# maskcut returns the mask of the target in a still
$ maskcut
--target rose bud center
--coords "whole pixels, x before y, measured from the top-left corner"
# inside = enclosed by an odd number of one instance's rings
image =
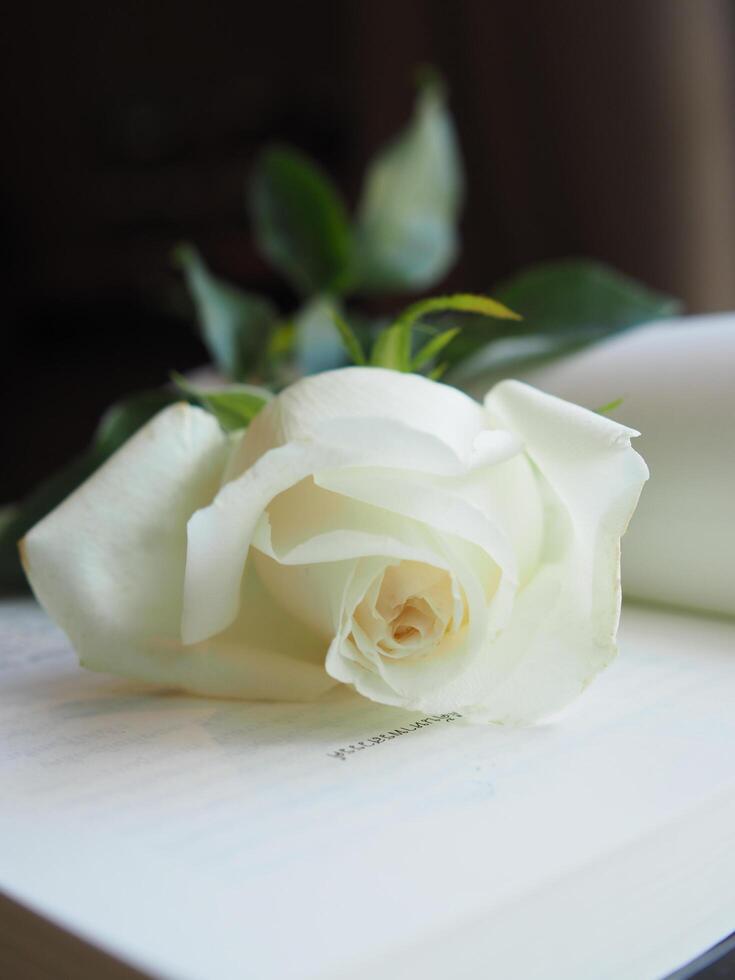
[[[429,654],[450,633],[460,626],[464,618],[464,602],[456,595],[449,572],[421,562],[404,560],[388,567],[376,576],[354,611],[352,621],[352,640],[365,655],[376,654],[395,659]]]

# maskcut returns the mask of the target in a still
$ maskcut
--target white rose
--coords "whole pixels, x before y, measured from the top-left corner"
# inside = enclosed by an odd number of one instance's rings
[[[313,699],[340,681],[376,701],[427,712],[452,711],[499,722],[527,722],[557,710],[575,697],[613,657],[620,602],[620,541],[647,476],[646,465],[629,444],[636,431],[519,383],[507,381],[491,390],[483,406],[457,390],[421,377],[373,368],[348,368],[304,379],[276,397],[234,441],[223,436],[213,416],[183,404],[165,410],[139,432],[83,486],[31,531],[21,547],[35,594],[68,634],[84,665],[209,695],[264,699]]]

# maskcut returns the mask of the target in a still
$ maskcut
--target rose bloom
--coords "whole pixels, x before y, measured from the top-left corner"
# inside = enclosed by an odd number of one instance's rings
[[[226,437],[212,415],[183,403],[166,409],[147,424],[83,485],[30,532],[21,546],[30,582],[45,608],[67,633],[85,666],[207,695],[262,699],[312,700],[341,682],[376,701],[422,712],[459,711],[472,718],[505,723],[529,722],[559,709],[575,697],[614,656],[620,604],[620,541],[648,474],[645,463],[629,444],[636,431],[513,380],[495,386],[481,404],[451,387],[411,374],[355,366],[305,378],[271,401],[244,432]]]

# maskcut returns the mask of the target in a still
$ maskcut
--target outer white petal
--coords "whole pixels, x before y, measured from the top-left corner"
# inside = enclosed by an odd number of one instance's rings
[[[226,442],[214,417],[182,403],[164,410],[139,431],[83,485],[30,531],[20,546],[29,579],[38,599],[68,634],[84,664],[95,669],[116,671],[136,676],[167,676],[147,640],[152,636],[178,637],[186,544],[186,522],[193,511],[207,503],[215,493],[225,461]]]
[[[474,441],[479,433],[488,427],[486,417],[479,403],[456,389],[420,376],[378,368],[349,367],[308,377],[289,387],[260,412],[245,434],[233,471],[242,472],[267,451],[293,440],[314,440],[323,423],[337,419],[380,419],[399,422],[417,432],[427,433],[441,442],[463,461],[472,455]]]
[[[719,313],[654,322],[622,332],[571,355],[547,362],[530,371],[529,381],[547,391],[582,404],[595,405],[623,395],[614,417],[642,429],[639,451],[644,455],[654,476],[641,501],[625,539],[623,594],[735,616],[735,577],[732,570],[735,553],[735,521],[732,514],[735,497],[735,382],[735,313]]]
[[[216,494],[229,446],[213,416],[181,403],[159,414],[59,507],[31,530],[22,545],[27,572],[37,597],[67,633],[86,667],[209,695],[305,700],[318,695],[334,684],[323,668],[328,642],[287,617],[273,601],[250,564],[243,577],[240,613],[231,628],[204,644],[184,647],[180,639],[187,519]]]
[[[486,406],[494,422],[516,433],[524,442],[527,454],[548,484],[546,531],[540,571],[517,596],[511,627],[493,647],[485,679],[480,686],[485,689],[473,707],[494,721],[525,722],[553,712],[572,700],[615,655],[615,641],[620,605],[620,542],[649,472],[644,462],[629,444],[636,431],[513,380],[497,385],[486,398]]]

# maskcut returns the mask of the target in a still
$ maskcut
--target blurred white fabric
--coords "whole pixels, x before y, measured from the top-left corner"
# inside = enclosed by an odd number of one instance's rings
[[[522,379],[549,392],[594,409],[621,397],[624,402],[610,413],[613,418],[642,432],[634,445],[647,461],[652,475],[623,542],[623,582],[626,596],[735,615],[735,314],[728,313],[675,319],[644,325],[558,361],[533,369]]]

